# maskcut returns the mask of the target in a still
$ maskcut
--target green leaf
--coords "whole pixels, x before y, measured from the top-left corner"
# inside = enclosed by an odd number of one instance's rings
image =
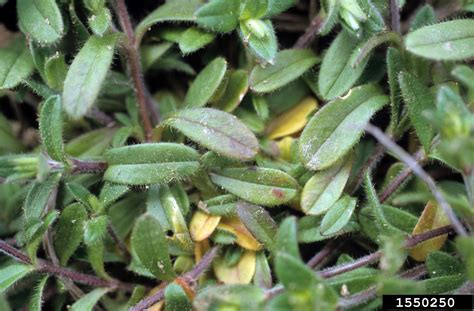
[[[456,247],[459,252],[462,256],[464,262],[466,266],[467,274],[468,278],[472,281],[474,280],[474,238],[472,237],[458,237],[456,240]]]
[[[227,69],[227,63],[225,59],[219,56],[209,63],[199,74],[193,82],[190,87],[187,93],[183,104],[187,107],[191,107],[196,108],[205,106],[210,100],[221,84],[223,80],[225,73]]]
[[[168,249],[168,242],[159,221],[154,217],[148,214],[143,214],[136,222],[131,236],[132,247],[140,261],[157,279],[169,281],[173,279],[175,275],[172,269],[172,265]]]
[[[178,130],[192,140],[221,155],[242,160],[250,160],[255,157],[259,148],[257,139],[251,131],[237,118],[231,114],[214,109],[208,108],[197,108],[181,110],[173,114],[165,121],[165,125],[170,126]]]
[[[82,240],[84,232],[84,225],[88,215],[84,206],[77,203],[75,203],[68,206],[62,211],[55,229],[54,242],[54,246],[59,259],[60,264],[64,266],[79,246]]]
[[[430,253],[427,258],[425,263],[428,271],[430,275],[430,277],[435,278],[445,276],[456,275],[460,275],[464,273],[464,268],[462,264],[458,259],[451,255],[445,252],[437,251]]]
[[[143,35],[155,24],[168,21],[187,21],[191,22],[195,19],[194,14],[197,8],[202,4],[202,0],[167,0],[166,3],[160,6],[146,17],[140,23],[136,28],[136,32],[137,42],[140,42]]]
[[[390,99],[391,111],[390,118],[392,126],[397,126],[399,121],[400,113],[401,92],[398,78],[400,73],[406,69],[403,55],[398,49],[390,47],[387,52],[386,60],[387,64],[387,70],[388,80],[390,88]]]
[[[271,17],[279,14],[287,10],[291,7],[295,5],[297,2],[297,0],[268,0],[268,9],[265,15],[265,17]]]
[[[351,172],[352,164],[352,160],[346,160],[327,169],[316,173],[307,181],[303,189],[301,197],[301,208],[306,214],[315,215],[324,214],[340,197],[349,178]]]
[[[94,307],[102,297],[103,296],[108,292],[108,288],[97,288],[87,294],[79,299],[74,304],[70,306],[70,310],[73,311],[92,311]]]
[[[45,216],[43,221],[37,222],[31,226],[27,227],[25,234],[26,235],[25,240],[27,243],[26,247],[26,251],[30,258],[35,265],[36,261],[36,255],[40,245],[42,244],[43,237],[49,228],[54,223],[57,218],[59,214],[55,209],[47,214]]]
[[[104,6],[92,14],[88,19],[89,26],[95,35],[102,36],[106,33],[109,29],[111,25],[111,17],[110,10]]]
[[[62,91],[65,79],[67,74],[68,68],[65,62],[65,58],[63,54],[55,55],[47,59],[45,63],[44,74],[47,82],[50,87],[58,91]]]
[[[33,185],[27,195],[25,200],[23,210],[24,210],[25,222],[34,219],[36,220],[41,218],[52,191],[58,185],[60,178],[60,174],[54,174],[49,176],[46,180],[42,182],[38,182]]]
[[[241,0],[240,19],[243,20],[254,18],[255,20],[264,16],[268,8],[268,6],[269,0]]]
[[[191,27],[184,32],[181,36],[179,40],[179,48],[183,54],[189,54],[194,52],[202,48],[210,43],[215,39],[216,35],[212,33],[207,32],[197,27]]]
[[[128,186],[109,183],[105,183],[100,193],[99,200],[101,204],[104,208],[108,207],[124,195],[129,192],[129,190]]]
[[[116,43],[118,38],[116,34],[111,34],[101,37],[91,36],[76,56],[68,71],[64,84],[63,97],[64,109],[72,119],[78,119],[84,116],[92,106],[97,99],[101,86],[105,79],[113,58]]]
[[[429,89],[419,79],[412,75],[407,73],[401,73],[399,77],[400,85],[404,100],[407,105],[410,119],[416,132],[416,134],[427,153],[430,149],[431,141],[434,135],[434,131],[430,122],[424,117],[423,113],[432,109],[435,109],[435,100],[434,96]]]
[[[299,154],[305,166],[313,170],[320,170],[329,167],[345,155],[357,142],[364,131],[364,127],[371,117],[387,103],[388,98],[384,95],[373,85],[365,85],[352,89],[349,95],[343,98],[339,98],[327,104],[314,115],[301,134],[299,146]]]
[[[264,67],[257,65],[252,71],[250,77],[250,86],[252,90],[258,93],[266,93],[271,92],[286,85],[299,77],[309,69],[319,62],[319,58],[310,50],[301,50],[292,49],[279,52],[275,58],[272,66],[271,64]]]
[[[243,201],[237,201],[237,213],[240,219],[245,226],[250,232],[256,240],[263,244],[268,250],[273,250],[275,246],[275,240],[274,238],[277,231],[278,226],[277,225],[266,210],[259,206],[253,205]]]
[[[197,24],[202,27],[216,32],[220,32],[224,33],[229,32],[233,30],[237,27],[240,10],[240,0],[212,0],[203,6],[195,13],[196,19]]]
[[[264,251],[261,251],[257,253],[256,258],[256,265],[255,269],[254,280],[253,279],[254,284],[260,288],[263,288],[268,289],[272,288],[273,281],[272,280],[272,273],[266,256]]]
[[[356,48],[358,40],[353,37],[346,31],[342,31],[332,43],[325,55],[322,62],[318,80],[319,91],[323,98],[327,100],[340,96],[347,92],[356,82],[362,74],[367,64],[368,58],[364,59],[357,67],[353,68],[351,65],[351,56]]]
[[[269,206],[280,205],[288,202],[296,196],[298,187],[297,181],[287,174],[281,171],[273,169],[255,167],[250,169],[246,168],[229,168],[214,172],[210,174],[212,181],[217,185],[223,188],[227,191],[247,201],[258,205]]]
[[[323,218],[320,229],[322,235],[330,235],[335,233],[341,230],[349,221],[354,211],[356,206],[357,200],[346,195],[337,201],[329,210]]]
[[[276,246],[274,252],[283,252],[296,258],[301,259],[299,251],[297,234],[298,234],[296,218],[293,215],[284,219],[280,224],[275,238],[276,242]]]
[[[31,311],[40,311],[42,310],[43,298],[44,290],[49,277],[47,274],[46,276],[42,277],[34,289],[33,294],[32,294],[28,304],[28,310]]]
[[[276,274],[279,280],[287,289],[292,290],[307,290],[321,282],[314,272],[299,259],[291,255],[284,252],[280,252],[276,254],[275,261],[275,268]]]
[[[474,20],[468,19],[462,19],[444,22],[437,24],[426,26],[409,33],[405,39],[405,44],[408,51],[416,55],[435,60],[462,60],[470,58],[474,56]]]
[[[68,190],[72,195],[76,201],[77,201],[92,211],[96,211],[97,213],[98,206],[98,202],[97,198],[84,187],[79,184],[71,183],[67,183],[66,186]]]
[[[413,31],[422,27],[430,25],[435,24],[437,20],[436,13],[434,9],[431,5],[427,4],[417,10],[416,14],[413,18],[410,23],[410,31]]]
[[[193,309],[191,303],[188,298],[185,292],[181,286],[174,283],[172,283],[165,288],[164,296],[165,306],[164,311],[192,311]]]
[[[108,151],[104,156],[109,165],[107,171],[105,172],[104,179],[111,182],[122,184],[138,185],[153,184],[163,184],[189,177],[199,169],[198,154],[194,149],[183,145],[170,143],[156,143],[154,144],[144,144],[115,148]]]
[[[225,91],[219,99],[214,105],[221,110],[228,112],[232,112],[239,106],[247,92],[249,87],[248,82],[248,75],[247,71],[241,69],[239,70],[232,71],[229,75]]]
[[[350,220],[348,224],[341,230],[331,235],[322,235],[320,231],[321,221],[322,220],[320,216],[306,216],[301,218],[298,222],[298,241],[302,243],[310,243],[327,240],[327,239],[336,237],[345,234],[358,231],[360,228],[359,224],[355,220]]]
[[[243,42],[248,44],[251,52],[258,57],[268,62],[272,63],[277,53],[278,48],[277,45],[277,39],[274,30],[273,26],[270,20],[266,20],[264,21],[256,19],[248,19],[250,20],[240,21],[240,31],[239,33]]]
[[[452,74],[453,76],[472,91],[473,89],[474,91],[474,70],[469,67],[470,66],[464,65],[458,65],[453,69]]]
[[[240,308],[239,310],[258,310],[259,306],[265,299],[265,294],[264,290],[255,286],[238,284],[233,285],[209,286],[200,291],[193,302],[193,305],[197,311],[203,311],[212,310],[213,307],[219,310],[231,308],[233,309]]]
[[[26,40],[24,36],[18,36],[10,42],[8,46],[0,49],[0,89],[10,89],[15,87],[30,75],[34,69],[34,63],[25,43]]]
[[[61,104],[59,95],[55,95],[47,99],[42,105],[39,120],[40,135],[44,146],[49,156],[55,161],[64,162],[66,157],[64,152],[63,133],[63,125]]]
[[[107,227],[109,223],[108,216],[103,215],[91,219],[85,222],[84,229],[84,242],[87,247],[87,252],[89,261],[93,269],[96,274],[103,278],[110,278],[104,268],[104,240],[107,234]]]
[[[17,9],[20,26],[23,32],[29,35],[40,44],[47,44],[54,43],[63,36],[64,26],[62,16],[58,6],[55,0],[17,0]]]
[[[12,263],[5,266],[0,269],[0,275],[2,276],[0,279],[0,294],[4,293],[8,288],[12,286],[18,281],[34,270],[32,266],[16,263]]]

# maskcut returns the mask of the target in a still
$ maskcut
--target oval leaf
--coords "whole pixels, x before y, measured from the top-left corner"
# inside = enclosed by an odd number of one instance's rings
[[[345,93],[351,88],[361,75],[364,70],[367,63],[367,59],[363,60],[361,64],[354,68],[351,65],[351,56],[355,49],[358,41],[345,31],[342,31],[332,43],[325,55],[322,62],[318,81],[319,91],[324,99],[332,99]]]
[[[33,267],[22,264],[16,263],[12,263],[0,269],[0,276],[1,274],[0,283],[0,294],[4,293],[9,287],[13,285],[22,278],[28,274],[33,271]]]
[[[210,174],[212,181],[229,192],[247,201],[258,205],[269,206],[279,205],[288,202],[296,196],[298,187],[297,181],[287,174],[278,170],[258,167],[256,168],[230,168],[221,170]]]
[[[227,63],[225,59],[221,57],[218,57],[208,64],[199,74],[191,85],[185,98],[184,103],[185,107],[202,107],[206,105],[209,101],[218,88],[222,81],[225,73],[227,69]]]
[[[24,36],[18,36],[17,38],[13,39],[8,46],[0,49],[0,89],[10,89],[16,87],[21,81],[29,76],[34,71],[34,64],[30,53],[26,46]]]
[[[197,24],[204,28],[209,29],[216,32],[229,32],[236,28],[238,24],[239,11],[240,7],[240,0],[214,0],[201,7],[196,13],[196,20]]]
[[[325,170],[318,172],[310,178],[303,188],[301,199],[301,208],[306,214],[315,215],[319,215],[324,213],[338,200],[342,193],[350,175],[352,165],[352,161],[345,161]]]
[[[122,184],[140,185],[149,184],[161,184],[168,183],[174,180],[178,180],[189,177],[199,169],[198,154],[194,149],[179,144],[167,143],[158,143],[156,144],[143,144],[132,146],[127,146],[111,149],[104,156],[109,166],[104,176],[105,180]]]
[[[462,20],[454,20],[441,23],[420,28],[410,33],[406,37],[405,42],[407,50],[414,54],[427,58],[437,60],[463,60],[474,56],[474,20],[468,19]]]
[[[214,109],[208,108],[197,108],[195,109],[189,109],[178,111],[165,121],[165,124],[177,129],[192,140],[200,144],[221,155],[243,160],[249,160],[255,157],[259,148],[257,139],[253,133],[236,117],[228,113]]]
[[[412,233],[413,235],[419,234],[445,226],[450,224],[449,219],[441,208],[434,201],[429,201],[425,207]],[[446,240],[448,235],[446,234],[441,236],[433,238],[417,245],[410,250],[410,256],[417,261],[424,261],[431,252],[437,251],[441,249],[444,244]]]
[[[239,201],[237,204],[237,212],[239,217],[245,226],[259,242],[263,244],[267,249],[272,250],[274,249],[274,238],[276,234],[277,230],[277,225],[266,210],[258,206],[247,203],[243,201]]]
[[[40,44],[47,44],[55,42],[62,37],[64,29],[63,19],[61,13],[55,0],[17,0],[17,7],[19,22],[23,32],[27,33]]]
[[[217,279],[225,284],[249,284],[252,279],[255,272],[256,262],[256,256],[255,252],[251,251],[245,251],[236,265],[231,267],[228,266],[223,258],[216,259],[213,265],[214,271],[216,275]]]
[[[168,248],[168,243],[165,234],[159,221],[153,216],[148,214],[144,214],[136,221],[131,238],[132,247],[141,263],[157,278],[161,280],[171,280],[175,277],[173,270]]]
[[[352,89],[347,97],[343,98],[339,98],[327,104],[315,114],[306,127],[301,135],[299,146],[299,152],[304,165],[310,169],[315,170],[325,169],[333,164],[346,154],[357,142],[364,131],[364,127],[374,114],[384,106],[388,101],[388,97],[384,95],[373,85],[365,85]]]
[[[62,162],[65,160],[64,146],[62,137],[63,125],[61,104],[59,95],[56,95],[49,98],[43,103],[39,119],[40,129],[40,133],[43,144],[49,156],[54,160]]]
[[[252,70],[250,77],[250,86],[253,91],[260,93],[268,93],[286,85],[299,77],[319,61],[318,57],[310,50],[302,50],[290,49],[279,52],[275,58],[272,65],[267,65],[265,68],[258,65]]]
[[[344,196],[334,204],[323,218],[322,223],[321,221],[320,231],[322,235],[331,235],[337,232],[343,228],[349,221],[353,213],[356,206],[356,199],[348,196]]]
[[[79,246],[83,238],[84,224],[88,217],[87,209],[79,203],[75,203],[66,207],[61,213],[56,228],[54,239],[54,246],[58,256],[61,265],[66,265],[69,259]]]
[[[91,311],[98,302],[102,296],[103,296],[108,292],[108,288],[98,288],[90,292],[78,300],[72,305],[70,306],[70,310],[73,311]]]
[[[110,34],[102,37],[92,36],[89,39],[77,55],[68,71],[64,85],[63,98],[64,108],[68,115],[74,119],[78,119],[84,116],[94,103],[98,95],[112,61],[118,35]]]
[[[211,236],[214,231],[217,227],[220,221],[221,217],[219,216],[213,216],[205,213],[198,210],[194,213],[189,226],[190,233],[194,241],[200,242],[206,239]]]

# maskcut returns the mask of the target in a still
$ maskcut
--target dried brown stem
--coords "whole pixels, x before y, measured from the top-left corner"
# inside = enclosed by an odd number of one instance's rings
[[[328,242],[323,248],[310,259],[307,263],[308,266],[313,269],[322,263],[324,259],[325,259],[339,247],[343,242],[339,240],[333,240],[329,242]]]
[[[72,166],[71,169],[71,173],[74,174],[95,173],[101,173],[105,171],[109,165],[105,162],[101,161],[85,161],[77,159],[71,159]]]

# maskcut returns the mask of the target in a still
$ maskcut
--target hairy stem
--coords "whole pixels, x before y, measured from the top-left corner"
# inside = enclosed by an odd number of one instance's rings
[[[128,291],[132,290],[133,286],[114,279],[106,280],[99,278],[95,276],[77,272],[67,268],[57,266],[50,262],[43,260],[38,260],[38,264],[35,270],[41,273],[46,273],[60,277],[65,277],[77,283],[98,287],[106,287],[112,289],[119,289]],[[1,240],[0,241],[0,251],[9,256],[27,265],[31,265],[32,263],[29,257],[21,251]]]
[[[148,98],[143,76],[139,54],[136,44],[136,40],[128,11],[124,0],[116,0],[116,12],[122,29],[128,38],[124,50],[127,55],[128,61],[129,61],[130,73],[133,80],[139,108],[140,115],[142,120],[145,136],[147,141],[151,141],[153,128],[151,118],[158,119],[158,113]]]
[[[391,26],[391,30],[398,33],[401,33],[400,14],[399,5],[398,0],[390,0],[390,8]]]
[[[120,251],[124,257],[127,263],[130,261],[131,257],[130,253],[127,248],[124,241],[120,238],[113,227],[111,223],[109,223],[107,227],[107,230],[110,236],[117,246]]]
[[[435,182],[431,176],[421,167],[417,161],[378,128],[370,124],[368,124],[365,129],[369,133],[373,136],[389,150],[395,154],[402,161],[421,179],[425,182],[440,206],[449,218],[456,232],[460,235],[467,236],[467,232],[453,211],[451,207],[437,187]]]
[[[72,166],[71,167],[71,174],[97,173],[102,173],[107,169],[108,165],[106,162],[100,161],[85,161],[77,159],[71,159]]]
[[[294,48],[299,49],[303,49],[308,47],[312,42],[317,33],[320,29],[322,25],[324,20],[321,14],[317,14],[312,20],[310,24],[306,29],[303,35],[301,35],[297,41],[294,46]]]
[[[401,171],[382,191],[379,195],[379,199],[381,203],[385,202],[413,173],[412,168],[407,167]],[[417,163],[421,165],[426,162],[427,158],[423,148],[420,148],[420,150],[416,152],[413,157]]]
[[[215,247],[208,251],[197,264],[192,270],[184,274],[181,279],[189,284],[195,282],[199,277],[203,273],[208,269],[219,251],[219,247]],[[142,300],[130,309],[130,311],[143,311],[162,300],[164,297],[165,286],[153,295]]]
[[[325,259],[339,247],[342,243],[344,243],[339,240],[333,240],[329,242],[317,253],[307,262],[307,265],[311,268],[315,268],[322,263],[324,259]]]

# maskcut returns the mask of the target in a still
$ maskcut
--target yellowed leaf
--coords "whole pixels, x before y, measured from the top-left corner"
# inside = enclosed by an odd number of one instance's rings
[[[419,234],[451,224],[450,223],[449,219],[442,209],[434,201],[429,201],[425,207],[412,233],[414,235]],[[410,250],[410,256],[415,260],[420,262],[425,261],[429,253],[436,251],[442,248],[446,240],[448,235],[446,234],[426,241],[417,245]]]
[[[222,218],[221,222],[219,223],[218,228],[229,231],[237,237],[236,242],[237,244],[246,249],[249,250],[257,251],[262,249],[262,245],[255,239],[240,220],[239,218],[235,217],[229,218]]]
[[[279,149],[280,155],[279,153],[280,158],[286,161],[291,161],[291,147],[295,139],[290,136],[287,136],[277,142],[277,145]]]
[[[195,261],[196,263],[200,261],[205,253],[211,248],[211,246],[209,240],[206,239],[202,241],[195,243],[194,253],[195,255]]]
[[[267,132],[270,139],[275,139],[294,134],[302,130],[308,121],[309,115],[318,108],[317,100],[311,97],[306,98],[297,105],[291,109],[285,112],[270,122],[268,126]]]
[[[216,259],[213,265],[215,276],[216,274],[217,279],[225,284],[249,284],[254,276],[256,264],[256,252],[246,250],[242,255],[239,261],[236,265],[231,267],[227,266],[223,258]]]
[[[214,231],[218,225],[220,221],[221,217],[219,216],[213,216],[208,214],[201,211],[196,211],[193,216],[190,223],[190,233],[194,241],[201,241],[211,236]]]

